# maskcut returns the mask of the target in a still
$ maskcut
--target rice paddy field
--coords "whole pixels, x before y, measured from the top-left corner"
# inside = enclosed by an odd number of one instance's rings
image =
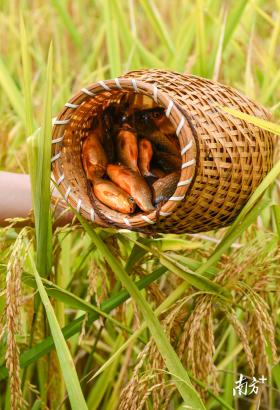
[[[83,0],[78,2],[63,0],[0,0],[0,171],[30,174],[32,183],[33,212],[29,219],[15,218],[0,229],[0,409],[90,409],[119,410],[247,409],[280,410],[280,229],[279,180],[280,166],[278,145],[280,109],[280,1],[264,0],[171,0]],[[142,68],[161,68],[208,78],[235,88],[264,106],[272,113],[271,121],[250,117],[245,119],[275,134],[274,167],[256,190],[232,226],[218,230],[194,234],[160,234],[153,236],[111,228],[94,228],[77,214],[64,226],[57,226],[50,198],[51,121],[75,92],[93,82],[116,77],[128,71]]]

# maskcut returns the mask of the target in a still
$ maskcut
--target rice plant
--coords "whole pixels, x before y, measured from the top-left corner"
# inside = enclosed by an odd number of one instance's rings
[[[102,0],[75,2],[55,0],[49,1],[1,0],[0,19],[3,40],[0,45],[0,171],[30,174],[33,211],[1,222],[0,237],[0,409],[6,409],[158,409],[280,409],[279,329],[280,319],[280,235],[279,176],[280,170],[278,139],[280,132],[280,2],[259,0],[212,1],[154,0]],[[52,120],[76,91],[92,82],[117,76],[141,68],[163,68],[210,78],[236,88],[265,106],[272,114],[270,122],[221,106],[227,114],[241,118],[275,134],[275,165],[251,197],[234,223],[227,228],[200,234],[159,234],[154,237],[113,228],[94,228],[72,209],[60,210],[53,199],[54,184],[50,169]],[[0,172],[0,209],[5,200],[1,183],[8,175]],[[239,378],[248,388],[247,394],[239,394],[236,388]]]

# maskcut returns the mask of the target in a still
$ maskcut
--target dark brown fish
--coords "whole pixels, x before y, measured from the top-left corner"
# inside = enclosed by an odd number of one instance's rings
[[[138,162],[139,168],[141,175],[147,177],[152,175],[150,168],[150,164],[153,156],[153,150],[152,143],[147,139],[142,138],[139,142],[138,150],[139,152]]]
[[[171,153],[175,155],[180,155],[180,150],[178,138],[174,137],[170,132],[170,125],[168,125],[167,130],[168,132],[165,131],[164,126],[166,127],[168,122],[169,121],[165,115],[165,110],[161,107],[154,108],[143,110],[137,110],[132,114],[128,120],[136,130],[137,133],[142,135],[146,138],[150,140],[153,144],[157,145],[160,150]],[[172,127],[172,132],[174,135],[174,130]],[[164,128],[160,128],[160,123],[161,125]]]
[[[98,132],[94,131],[91,131],[86,139],[83,144],[82,149],[82,160],[85,172],[86,172],[87,178],[93,181],[95,177],[101,177],[105,174],[107,165],[108,163],[107,156],[98,136]]]
[[[153,200],[155,205],[157,205],[161,202],[163,201],[167,201],[172,195],[175,191],[177,185],[180,178],[180,172],[174,172],[170,174],[169,174],[164,177],[159,179],[153,183]]]
[[[158,151],[156,151],[155,158],[156,156],[157,165],[159,165],[165,172],[169,173],[178,170],[180,170],[182,162],[181,159],[182,158],[170,153]]]
[[[135,209],[135,203],[131,197],[123,190],[111,181],[107,180],[103,180],[102,178],[96,177],[94,181],[93,187],[93,191],[95,195],[102,203],[106,205],[112,209],[122,213],[129,214],[133,213]]]
[[[108,106],[102,113],[102,119],[103,137],[104,145],[106,148],[109,163],[110,162],[114,162],[116,156],[113,138],[115,131],[116,122],[115,119],[115,111],[113,106]]]
[[[161,113],[155,112],[152,116],[154,124],[163,132],[165,133],[163,134],[171,135],[175,134],[175,131],[174,126],[171,122],[166,116],[165,113]]]
[[[131,98],[134,98],[132,94],[126,93],[128,94],[121,94],[121,96],[117,95],[110,100],[108,104],[105,103],[103,107],[104,108],[103,112],[103,116],[107,124],[110,128],[111,133],[116,134],[118,130],[126,120],[130,109],[131,102]]]
[[[117,151],[118,159],[121,163],[125,165],[134,171],[139,172],[137,163],[138,157],[138,153],[137,136],[135,132],[129,125],[125,124],[120,130],[117,136]]]
[[[158,178],[164,178],[162,177],[166,176],[166,174],[162,169],[158,168],[152,168],[151,171],[152,175],[156,176]]]
[[[154,108],[150,108],[142,109],[136,108],[132,114],[129,118],[129,122],[131,122],[133,127],[138,127],[141,132],[149,131],[152,127],[156,127],[154,120],[157,120],[162,117],[165,116],[165,111],[163,107],[152,107]]]
[[[100,111],[96,111],[91,119],[90,130],[91,134],[94,134],[100,141],[103,145],[103,132],[102,123],[100,115]]]
[[[151,211],[155,208],[152,203],[152,193],[145,180],[139,173],[132,170],[126,166],[122,165],[109,164],[107,168],[107,173],[111,180],[132,197],[141,210],[147,212]]]

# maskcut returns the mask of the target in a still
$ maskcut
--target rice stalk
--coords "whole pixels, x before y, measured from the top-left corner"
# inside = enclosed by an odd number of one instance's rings
[[[25,404],[21,387],[20,368],[19,355],[20,357],[19,349],[16,338],[18,333],[20,332],[20,320],[21,312],[20,310],[22,303],[21,276],[25,257],[26,256],[24,239],[27,233],[27,229],[23,229],[18,236],[13,247],[12,252],[7,265],[6,288],[6,305],[5,309],[6,321],[4,328],[6,335],[6,340],[7,348],[5,356],[6,364],[9,373],[11,409],[15,410],[23,408]]]

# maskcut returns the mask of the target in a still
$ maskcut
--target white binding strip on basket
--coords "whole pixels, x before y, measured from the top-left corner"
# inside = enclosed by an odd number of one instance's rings
[[[136,80],[134,79],[131,80],[131,81],[134,89],[136,93],[139,93],[139,89],[138,89]]]
[[[52,140],[52,144],[54,144],[62,142],[64,138],[64,135],[60,137]]]
[[[95,212],[93,208],[90,210],[90,217],[92,222],[94,222],[95,218]]]
[[[150,224],[155,224],[155,221],[150,220],[146,215],[141,215],[141,218],[146,222]]]
[[[192,159],[182,164],[181,169],[184,169],[191,166],[195,164],[195,159]]]
[[[185,117],[184,119],[183,115],[178,126],[176,130],[176,135],[178,136],[181,130],[184,125],[185,121]]]
[[[51,159],[51,163],[52,163],[61,157],[61,152],[58,152],[58,153],[54,155]]]
[[[129,218],[124,217],[126,218],[123,218],[124,223],[128,226],[131,227],[131,225],[128,219]]]
[[[166,117],[169,117],[174,104],[174,103],[171,99],[168,106],[168,107],[166,111]]]
[[[76,209],[77,213],[81,213],[80,212],[82,201],[80,198],[77,203]]]
[[[181,155],[183,156],[192,146],[192,139],[181,151]]]
[[[56,120],[52,123],[55,125],[65,125],[69,123],[70,122],[70,118],[61,120]]]
[[[67,190],[64,197],[66,201],[67,201],[70,194],[72,190],[70,186],[68,186]]]
[[[116,86],[120,89],[122,89],[122,87],[118,78],[115,78],[114,80],[116,84]]]
[[[158,89],[156,85],[153,85],[153,98],[156,104],[158,101]]]
[[[166,212],[160,211],[159,215],[160,213],[160,216],[168,216],[172,214],[172,212]]]
[[[106,84],[105,83],[105,82],[101,80],[97,82],[105,89],[105,90],[110,91],[110,87]]]
[[[57,182],[58,187],[61,183],[62,183],[65,178],[64,174],[62,174],[59,178]]]
[[[79,104],[75,104],[67,102],[65,105],[65,107],[66,107],[70,108],[75,109],[79,107]]]
[[[184,196],[173,196],[169,198],[169,201],[182,201],[184,198]]]
[[[182,181],[180,181],[177,185],[178,187],[185,186],[189,185],[191,183],[192,179],[192,177],[186,180]]]
[[[94,96],[95,94],[87,89],[88,88],[82,88],[81,91],[89,96]]]

